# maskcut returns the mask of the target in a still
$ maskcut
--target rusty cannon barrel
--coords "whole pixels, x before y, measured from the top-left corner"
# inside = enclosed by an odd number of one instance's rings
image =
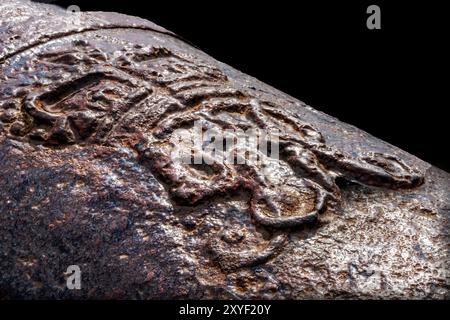
[[[175,34],[148,21],[116,13],[94,12],[70,13],[58,7],[26,1],[10,0],[0,2],[0,298],[121,298],[154,299],[174,298],[277,299],[336,298],[449,298],[448,255],[449,175],[417,158],[350,125],[318,111],[304,103],[210,57]]]

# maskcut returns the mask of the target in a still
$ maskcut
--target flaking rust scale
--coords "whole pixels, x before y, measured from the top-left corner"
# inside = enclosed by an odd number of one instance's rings
[[[109,298],[334,298],[345,297],[368,298],[448,298],[448,251],[449,175],[402,151],[316,110],[213,59],[169,32],[147,21],[111,13],[79,13],[81,28],[71,28],[69,14],[56,7],[21,1],[8,1],[0,3],[0,19],[4,28],[0,29],[0,195],[0,294],[6,297]],[[280,133],[277,138],[278,158],[258,153],[259,162],[225,164],[215,158],[207,165],[178,163],[172,156],[174,134],[178,129],[191,134],[196,123],[209,130],[237,132],[250,129]],[[69,265],[79,265],[83,273],[83,290],[65,290],[62,273]],[[37,12],[49,12],[60,29],[52,32]]]

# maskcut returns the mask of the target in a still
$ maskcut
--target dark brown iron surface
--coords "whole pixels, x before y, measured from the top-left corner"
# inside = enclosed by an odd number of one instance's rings
[[[111,13],[88,12],[72,14],[53,6],[15,0],[0,2],[0,298],[271,298],[449,298],[449,175],[402,151],[217,61],[162,28],[142,19]],[[264,158],[260,163],[227,165],[215,162],[208,167],[180,164],[171,157],[174,133],[178,130],[192,131],[195,123],[201,123],[204,128],[230,129],[281,130],[278,159]],[[66,286],[66,268],[78,264],[82,271],[82,290],[69,290]]]

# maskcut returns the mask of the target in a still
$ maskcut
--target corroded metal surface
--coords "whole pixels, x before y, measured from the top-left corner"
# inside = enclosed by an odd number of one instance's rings
[[[156,298],[401,298],[449,298],[448,253],[449,175],[398,149],[314,109],[211,58],[164,29],[142,19],[111,13],[69,14],[55,7],[10,0],[0,3],[0,258],[0,294],[5,297]],[[201,123],[203,128],[281,130],[279,138],[279,160],[261,154],[259,163],[226,165],[214,159],[208,167],[176,163],[171,156],[174,132],[179,129],[191,134],[195,123]],[[74,291],[66,289],[64,272],[69,265],[79,265],[83,272],[83,289]]]

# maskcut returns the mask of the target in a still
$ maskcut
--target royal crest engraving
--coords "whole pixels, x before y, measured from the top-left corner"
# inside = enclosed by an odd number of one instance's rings
[[[313,125],[293,117],[284,111],[282,106],[237,89],[219,69],[163,47],[133,46],[108,54],[85,41],[73,41],[69,46],[41,52],[23,67],[39,75],[36,81],[11,93],[1,106],[0,118],[10,137],[51,148],[69,148],[75,145],[87,147],[92,144],[127,146],[139,154],[142,166],[151,171],[168,192],[175,206],[196,208],[206,202],[219,202],[226,197],[240,196],[246,199],[248,212],[252,220],[269,235],[265,245],[258,249],[239,250],[240,236],[230,237],[225,229],[218,233],[218,239],[210,239],[209,248],[224,271],[263,263],[278,253],[287,241],[290,230],[314,224],[325,210],[336,210],[340,202],[340,189],[335,179],[342,179],[376,187],[395,189],[416,187],[423,182],[423,175],[395,156],[378,153],[359,154],[355,157],[329,147],[322,135]],[[277,131],[277,157],[259,152],[257,164],[242,163],[226,164],[217,159],[211,159],[208,164],[186,164],[175,161],[171,155],[175,146],[171,137],[176,130],[191,134],[195,123],[200,123],[203,130],[247,130],[251,128],[271,134]],[[222,243],[233,243],[236,250],[227,249]],[[224,150],[233,155],[237,150]],[[228,139],[236,139],[232,134]]]

